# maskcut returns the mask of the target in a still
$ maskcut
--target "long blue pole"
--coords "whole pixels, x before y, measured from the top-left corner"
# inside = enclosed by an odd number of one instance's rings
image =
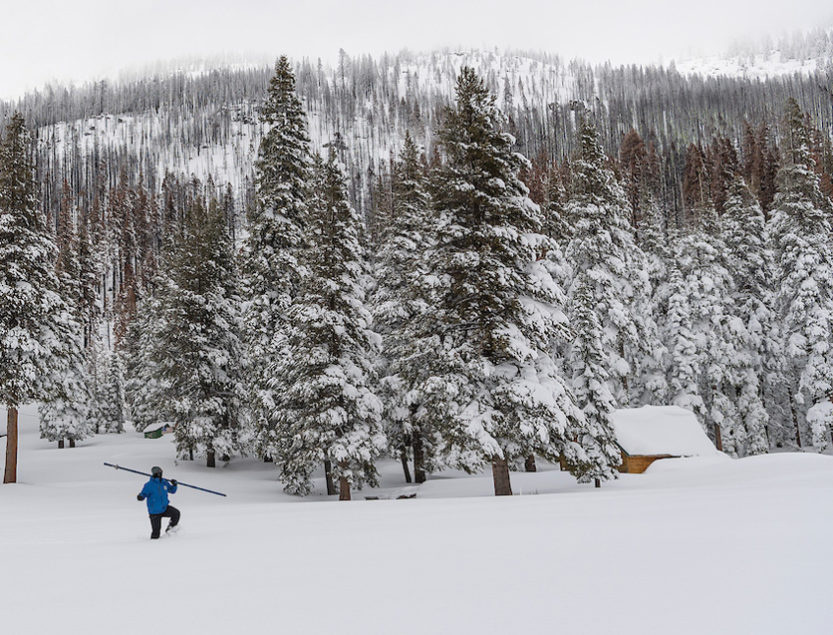
[[[216,491],[192,485],[177,480],[177,484],[180,485],[198,490],[217,495],[225,497],[227,496],[226,494]],[[142,475],[151,477],[151,474],[129,468],[106,462],[104,462],[104,466],[112,467],[118,470],[122,470]],[[162,479],[166,481],[171,479]]]

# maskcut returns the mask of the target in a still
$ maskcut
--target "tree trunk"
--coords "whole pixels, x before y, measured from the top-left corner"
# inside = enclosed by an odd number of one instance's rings
[[[595,488],[600,488],[601,486],[601,482],[599,478],[595,478],[594,480],[594,484]]]
[[[714,424],[715,445],[717,449],[722,452],[723,448],[722,435],[720,427],[718,424]]]
[[[426,480],[426,474],[424,466],[425,460],[424,447],[421,435],[419,431],[415,430],[412,434],[412,445],[414,457],[414,475],[416,483],[424,483]]]
[[[339,501],[347,501],[351,500],[350,484],[346,477],[343,476],[339,478]]]
[[[211,468],[215,468],[216,466],[215,455],[215,451],[212,449],[208,449],[206,455],[206,467]]]
[[[72,439],[69,439],[69,446],[70,448],[74,448],[76,447],[76,443],[74,439],[70,438]]]
[[[795,429],[795,438],[798,449],[802,447],[801,442],[800,427],[797,414],[793,400],[791,397],[790,401],[791,407],[791,411]]]
[[[64,449],[65,447],[65,443],[64,439],[59,439],[58,442],[58,449]]]
[[[510,476],[507,461],[503,458],[492,458],[492,468],[495,496],[512,495]]]
[[[189,448],[189,460],[192,461],[194,460],[194,455],[193,448]]]
[[[18,410],[14,407],[9,407],[7,414],[6,458],[5,460],[4,483],[16,483],[17,458],[18,440]]]
[[[525,472],[537,472],[537,468],[534,454],[530,454],[525,460]]]
[[[332,466],[330,460],[324,460],[325,478],[327,491],[327,495],[334,495],[337,493],[332,473]]]
[[[412,480],[408,463],[406,447],[403,443],[400,449],[400,459],[402,466],[406,483],[412,483]]]

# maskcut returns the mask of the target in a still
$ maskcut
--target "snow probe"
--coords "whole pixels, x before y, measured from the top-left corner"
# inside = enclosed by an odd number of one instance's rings
[[[216,491],[185,483],[177,480],[177,485],[180,485],[194,489],[217,495],[225,497],[227,496],[226,494]],[[151,477],[151,474],[113,464],[104,461],[105,466],[111,467],[117,470],[122,470],[142,475]],[[172,479],[162,479],[169,481]]]

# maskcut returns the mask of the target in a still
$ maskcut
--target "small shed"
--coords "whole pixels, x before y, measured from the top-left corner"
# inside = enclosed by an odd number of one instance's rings
[[[152,424],[148,426],[143,430],[144,438],[154,439],[157,438],[161,438],[163,434],[170,433],[173,429],[173,423],[169,422],[157,422],[159,423]]]
[[[699,456],[711,456],[720,454],[706,434],[693,412],[677,406],[646,406],[639,408],[614,410],[612,421],[617,444],[621,450],[622,463],[618,471],[626,473],[642,473],[655,461],[660,459]]]

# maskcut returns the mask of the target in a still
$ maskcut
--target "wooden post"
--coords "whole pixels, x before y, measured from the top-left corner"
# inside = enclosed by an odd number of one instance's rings
[[[6,455],[4,477],[4,483],[16,483],[17,454],[18,444],[18,412],[16,407],[9,407],[7,413],[7,427],[6,450]]]
[[[492,459],[492,469],[495,494],[497,496],[512,495],[510,476],[507,461],[503,458],[496,457]]]
[[[716,449],[722,452],[723,450],[722,437],[721,430],[719,424],[715,423],[714,425],[715,443]]]

